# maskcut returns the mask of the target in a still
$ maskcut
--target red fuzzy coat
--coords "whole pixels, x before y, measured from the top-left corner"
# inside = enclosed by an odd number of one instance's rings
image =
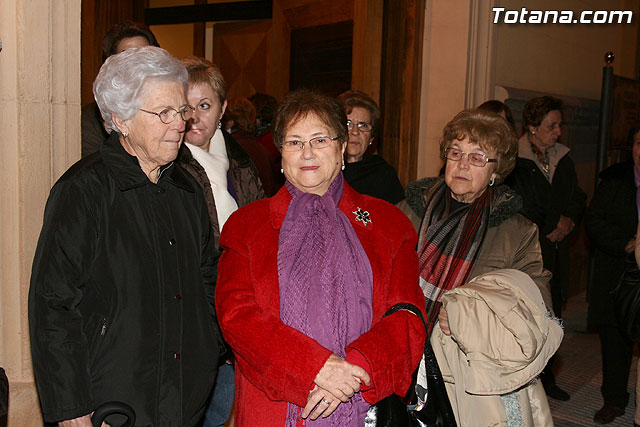
[[[279,295],[277,265],[278,236],[291,198],[286,188],[282,188],[274,197],[258,201],[236,211],[226,223],[221,238],[221,245],[224,249],[220,262],[216,296],[216,307],[223,334],[236,355],[236,403],[235,426],[259,426],[283,426],[288,401],[304,407],[316,376],[332,352],[306,335],[282,323],[279,313]],[[387,310],[397,302],[409,302],[423,308],[424,298],[418,284],[418,263],[415,248],[417,237],[410,222],[402,212],[384,201],[357,193],[346,184],[339,206],[350,220],[368,256],[373,272],[373,323],[371,329],[346,348],[359,351],[367,360],[373,387],[362,394],[368,402],[374,403],[393,393],[404,395],[423,352],[425,336],[424,328],[418,318],[409,312],[402,311],[382,319]],[[353,212],[359,207],[368,212],[372,221],[365,226]]]

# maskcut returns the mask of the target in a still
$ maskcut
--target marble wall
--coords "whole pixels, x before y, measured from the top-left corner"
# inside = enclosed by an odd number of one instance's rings
[[[0,364],[6,371],[10,382],[9,427],[35,426],[42,425],[31,365],[27,316],[27,301],[31,264],[41,226],[45,202],[53,182],[74,162],[80,158],[80,0],[0,0],[0,37],[2,44],[0,55],[0,127],[4,133],[0,149],[0,264]]]

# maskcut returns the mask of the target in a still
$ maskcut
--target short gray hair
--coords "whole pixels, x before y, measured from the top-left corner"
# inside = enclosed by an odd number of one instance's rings
[[[112,119],[112,113],[122,120],[128,120],[134,116],[142,104],[140,97],[146,82],[151,79],[156,80],[176,82],[186,85],[188,74],[186,69],[180,60],[172,56],[165,50],[158,47],[149,46],[137,48],[128,49],[118,54],[110,56],[102,66],[93,84],[94,97],[99,108],[104,122],[104,126],[108,133],[114,131],[119,132]]]

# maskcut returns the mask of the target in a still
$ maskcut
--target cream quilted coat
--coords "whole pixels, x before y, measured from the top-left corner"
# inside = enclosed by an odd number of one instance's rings
[[[563,335],[562,327],[549,316],[538,288],[528,275],[518,270],[502,269],[476,277],[464,286],[450,290],[443,297],[452,336],[445,336],[437,324],[433,331],[431,342],[438,360],[457,421],[459,426],[553,426],[553,421],[543,388],[537,377],[560,345]]]

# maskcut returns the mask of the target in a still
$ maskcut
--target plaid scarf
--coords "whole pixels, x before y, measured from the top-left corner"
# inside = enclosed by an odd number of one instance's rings
[[[448,290],[463,285],[467,282],[488,227],[490,204],[494,191],[490,186],[472,203],[459,208],[451,213],[451,192],[441,176],[424,190],[425,212],[419,235],[418,249],[421,287],[425,296],[427,316],[427,323],[430,333],[435,324],[441,304],[441,297]]]

